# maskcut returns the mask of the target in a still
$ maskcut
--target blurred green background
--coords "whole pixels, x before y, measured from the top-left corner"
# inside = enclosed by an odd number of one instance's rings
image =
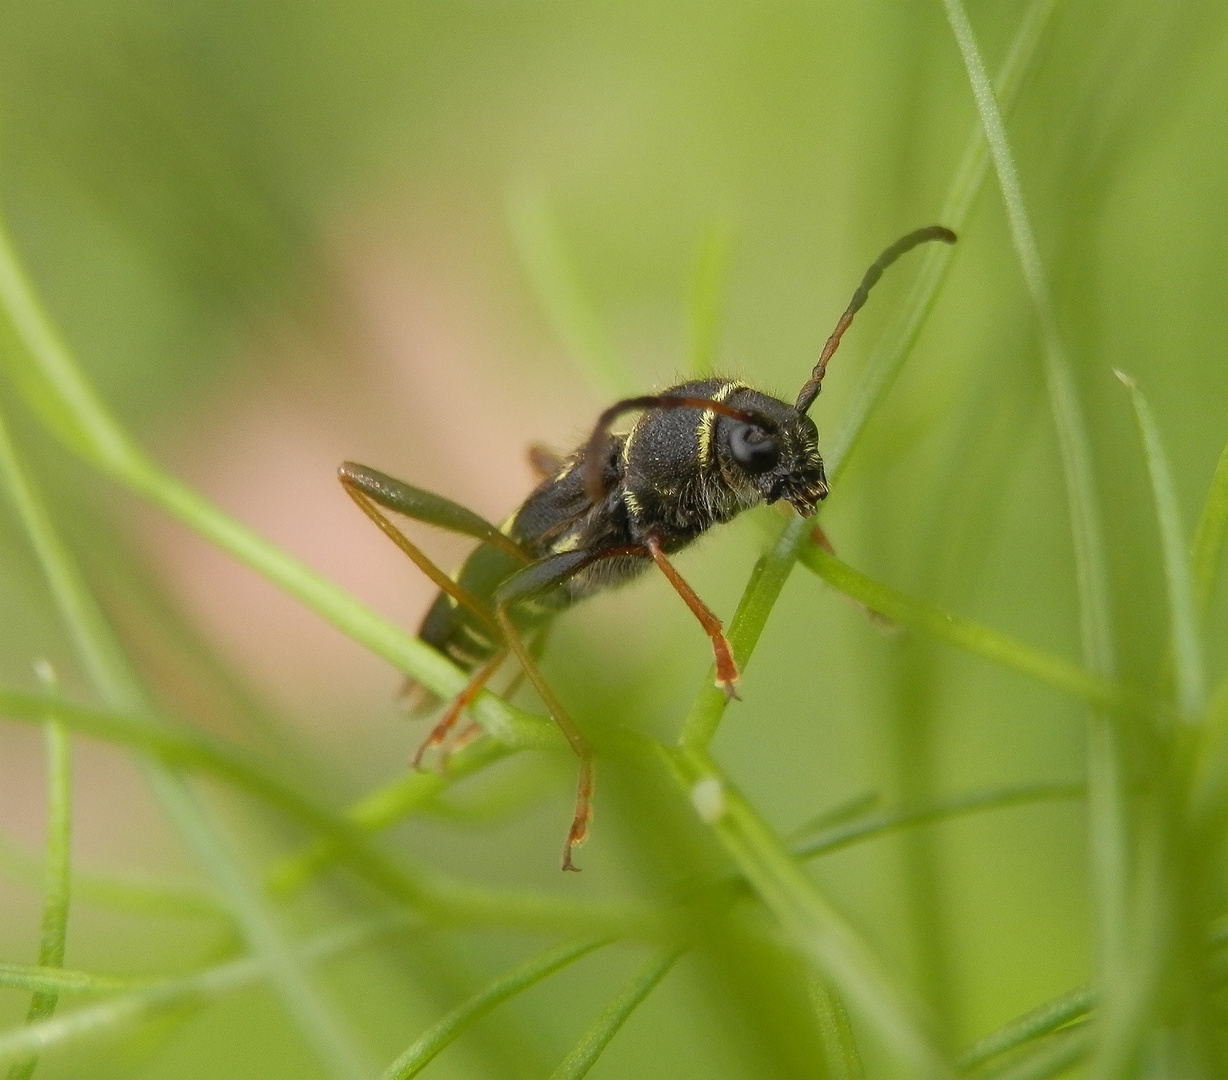
[[[940,3],[569,3],[498,0],[209,3],[13,0],[0,33],[0,194],[9,229],[47,306],[104,398],[154,456],[235,515],[407,627],[417,626],[431,590],[344,497],[332,474],[341,459],[356,458],[501,519],[533,485],[522,451],[533,440],[568,449],[619,393],[666,386],[688,370],[687,302],[700,252],[727,244],[716,367],[791,399],[866,265],[894,237],[936,218],[976,110]],[[1131,372],[1154,405],[1190,531],[1227,435],[1228,18],[1214,2],[1060,2],[1009,131],[1092,435],[1123,679],[1155,693],[1167,687],[1168,623],[1154,508],[1128,400],[1110,369]],[[921,342],[826,503],[823,524],[843,560],[895,586],[1077,662],[1080,636],[1065,491],[1030,308],[991,174]],[[338,807],[396,776],[424,730],[397,707],[398,675],[251,574],[72,459],[30,418],[6,382],[0,400],[106,610],[161,705],[192,723],[275,756],[285,774]],[[893,807],[1004,785],[1084,779],[1084,708],[1044,687],[919,636],[885,634],[800,567],[790,579],[713,749],[752,803],[783,833],[864,792]],[[933,1012],[953,1049],[1091,976],[1093,947],[1083,804],[1067,800],[1000,810],[881,839],[811,863],[814,877]],[[570,761],[527,755],[457,788],[454,806],[491,807],[476,825],[436,814],[391,830],[386,845],[472,878],[587,898],[652,897],[688,873],[654,837],[685,829],[614,764],[603,773],[583,875],[560,878],[555,861],[570,803]],[[789,962],[739,942],[683,961],[634,1016],[590,1075],[601,1078],[824,1076]],[[582,723],[672,735],[705,676],[709,645],[677,598],[655,576],[567,613],[550,642],[545,671]],[[324,969],[322,984],[378,1071],[456,1001],[548,941],[523,934],[435,928],[381,943]],[[254,986],[200,1010],[47,1056],[40,1077],[324,1077],[267,988]],[[641,958],[632,946],[598,953],[507,1005],[429,1067],[437,1077],[545,1077]],[[121,751],[77,741],[74,857],[84,868],[204,881]],[[67,966],[139,974],[183,973],[227,955],[235,943],[215,922],[114,912],[82,898],[71,909]],[[0,679],[32,689],[32,661],[49,658],[74,696],[91,696],[15,515],[0,511]],[[42,743],[35,728],[0,727],[0,821],[8,848],[36,856],[43,833]],[[549,219],[595,315],[585,351],[560,340],[524,266],[525,233]],[[766,509],[713,534],[677,561],[722,618],[731,615],[774,514]],[[846,339],[814,412],[821,436],[832,433],[914,270],[891,271]],[[297,832],[210,785],[253,869],[298,844]],[[39,889],[0,879],[0,957],[26,963],[38,956]],[[372,897],[337,877],[286,909],[287,924],[305,932],[375,909]],[[968,12],[995,71],[1028,5],[974,0]],[[1207,625],[1208,674],[1220,677],[1228,614],[1220,596]],[[2,991],[3,1025],[22,1023],[28,996]],[[423,542],[447,565],[464,546],[429,535]],[[871,1075],[892,1075],[870,1046]]]

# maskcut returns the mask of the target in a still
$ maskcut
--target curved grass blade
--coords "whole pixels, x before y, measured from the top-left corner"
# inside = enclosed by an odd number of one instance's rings
[[[151,1021],[185,1007],[203,1007],[215,998],[272,976],[271,965],[267,960],[249,957],[224,963],[184,977],[147,983],[99,1002],[28,1026],[0,1033],[0,1064],[102,1037],[112,1037],[142,1023]],[[417,925],[404,914],[372,920],[319,935],[295,951],[300,963],[313,963],[355,950],[391,934]]]
[[[54,718],[48,718],[45,726],[47,802],[48,806],[44,866],[45,884],[38,966],[44,969],[63,968],[71,888],[71,865],[72,790],[70,749],[67,732]],[[54,1015],[59,997],[58,989],[34,989],[26,1023],[33,1023]],[[30,1080],[37,1066],[38,1059],[34,1057],[15,1064],[9,1071],[9,1080]],[[49,665],[44,664],[41,669],[47,689],[55,689],[56,681]]]
[[[1154,497],[1163,553],[1169,604],[1179,705],[1187,723],[1195,723],[1202,714],[1206,701],[1205,674],[1190,561],[1171,473],[1154,416],[1146,399],[1132,378],[1117,370],[1116,375],[1129,392],[1142,443]]]
[[[900,829],[938,822],[990,810],[1039,802],[1080,799],[1087,793],[1083,784],[1040,784],[979,792],[935,802],[929,805],[881,813],[826,828],[816,834],[796,840],[789,847],[796,858],[810,858],[831,853],[853,844],[884,835]]]
[[[579,283],[579,278],[547,195],[541,191],[521,190],[507,200],[507,218],[516,249],[529,282],[553,332],[579,367],[589,373],[601,387],[620,398],[636,393],[635,384],[626,365],[606,333]]]
[[[586,1075],[632,1013],[646,998],[670,970],[681,955],[681,950],[672,950],[653,957],[641,968],[610,1002],[552,1074],[550,1080],[579,1080]]]
[[[424,1033],[384,1072],[382,1080],[406,1080],[417,1075],[441,1052],[466,1030],[499,1005],[591,952],[609,943],[609,939],[598,939],[565,944],[538,955],[493,982],[443,1017]]]
[[[957,1058],[957,1066],[962,1070],[973,1069],[1026,1043],[1050,1034],[1069,1023],[1086,1016],[1095,1005],[1095,994],[1090,988],[1080,987],[1031,1010],[977,1041]]]
[[[1084,661],[1091,672],[1109,680],[1116,676],[1115,646],[1111,632],[1108,579],[1101,518],[1092,463],[1091,445],[1078,392],[1058,323],[1000,110],[982,60],[977,42],[961,0],[943,0],[949,22],[961,53],[998,178],[1012,239],[1040,329],[1045,377],[1062,460],[1074,554]],[[1088,754],[1090,846],[1102,982],[1107,987],[1125,986],[1123,974],[1131,963],[1128,926],[1130,899],[1130,842],[1123,784],[1122,750],[1110,720],[1093,709],[1090,715]],[[1110,1026],[1114,1034],[1104,1041],[1094,1075],[1103,1080],[1119,1071],[1117,1053],[1138,1037],[1139,1025],[1123,1014]],[[1106,1015],[1120,1016],[1115,997],[1106,1000]]]
[[[715,366],[721,325],[721,314],[728,275],[732,244],[732,230],[727,219],[717,218],[701,233],[692,270],[688,299],[688,325],[689,369],[692,378],[701,379],[712,375]]]
[[[1191,559],[1194,582],[1195,600],[1199,614],[1204,617],[1211,600],[1221,563],[1225,540],[1228,535],[1228,444],[1219,458],[1195,532],[1191,550]]]
[[[1079,666],[1032,647],[993,629],[949,613],[936,606],[907,595],[865,575],[813,544],[807,544],[800,553],[802,563],[839,592],[856,600],[900,626],[921,632],[1036,680],[1097,708],[1114,711],[1153,714],[1155,706],[1118,685]]]

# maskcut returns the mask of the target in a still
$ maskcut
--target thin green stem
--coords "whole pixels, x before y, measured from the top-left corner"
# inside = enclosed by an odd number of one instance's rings
[[[972,793],[922,806],[875,814],[826,828],[814,834],[799,838],[790,845],[790,850],[796,858],[810,858],[828,854],[848,846],[902,829],[938,822],[990,810],[1039,802],[1081,799],[1085,794],[1085,786],[1081,784],[1041,784]]]
[[[185,1007],[200,1007],[222,995],[274,976],[268,959],[248,957],[220,964],[185,977],[149,982],[94,1004],[27,1026],[0,1033],[0,1064],[101,1037],[111,1036]],[[298,948],[295,955],[300,963],[310,964],[356,950],[390,934],[415,926],[405,915],[379,918],[319,935]],[[93,988],[81,984],[82,993]],[[61,973],[65,978],[78,973]],[[106,977],[87,976],[92,980]]]
[[[1157,424],[1148,402],[1134,380],[1120,371],[1116,375],[1129,392],[1143,447],[1154,498],[1164,560],[1179,705],[1187,723],[1196,723],[1206,705],[1206,682],[1198,614],[1189,553],[1171,473]]]
[[[1064,345],[999,107],[982,61],[976,39],[961,0],[944,0],[947,17],[962,55],[999,182],[1014,245],[1040,329],[1045,376],[1062,459],[1074,555],[1084,659],[1090,671],[1106,679],[1115,678],[1116,660],[1110,624],[1109,589],[1100,511],[1094,478],[1090,439],[1071,366]],[[1088,746],[1089,818],[1093,889],[1096,901],[1101,981],[1111,988],[1130,961],[1127,934],[1129,898],[1129,830],[1123,788],[1121,750],[1112,722],[1097,710],[1091,711]],[[1124,1020],[1116,1028],[1118,1042],[1136,1037],[1138,1025]],[[1108,1080],[1107,1065],[1101,1064],[1096,1076]],[[1116,1016],[1116,1005],[1106,1000],[1106,1012]]]
[[[0,961],[0,987],[7,989],[27,990],[39,994],[58,995],[62,993],[103,994],[131,988],[143,981],[124,977],[70,970],[57,966],[30,965]]]
[[[816,976],[811,980],[810,995],[819,1023],[828,1075],[833,1080],[864,1080],[865,1073],[864,1066],[852,1027],[843,1004],[838,995],[820,978]]]
[[[1011,1062],[999,1069],[983,1074],[982,1080],[1045,1080],[1065,1073],[1086,1057],[1094,1046],[1093,1031],[1090,1024],[1080,1023],[1066,1030],[1058,1032],[1044,1039],[1029,1053],[1020,1060]]]
[[[586,1075],[632,1013],[647,997],[671,969],[681,955],[681,950],[669,950],[653,957],[630,979],[585,1032],[577,1043],[551,1075],[550,1080],[579,1080]]]
[[[383,1080],[406,1080],[417,1075],[441,1052],[476,1022],[512,997],[530,988],[561,969],[608,943],[608,938],[564,944],[537,955],[493,982],[440,1019],[410,1045],[383,1074]]]
[[[55,719],[49,719],[45,725],[47,802],[48,808],[44,868],[45,884],[38,965],[44,969],[63,968],[71,887],[71,858],[72,792],[70,749],[67,732]],[[27,1016],[27,1023],[34,1023],[52,1016],[57,1006],[60,991],[48,988],[34,990]],[[32,1057],[11,1067],[8,1080],[30,1080],[37,1066],[38,1058]],[[45,680],[50,689],[55,687],[54,675]]]
[[[1061,692],[1099,709],[1125,713],[1154,713],[1155,705],[1107,679],[1060,658],[1034,648],[993,629],[949,613],[938,607],[898,591],[865,575],[813,544],[808,544],[801,550],[801,562],[836,590],[856,600],[900,626],[921,632],[1039,681]]]
[[[678,781],[687,792],[694,792],[700,784],[716,792],[716,798],[705,797],[701,815],[756,894],[774,916],[795,948],[876,1031],[897,1062],[917,1077],[946,1077],[951,1071],[922,1020],[919,1006],[883,966],[877,955],[813,884],[782,843],[704,752],[683,747],[668,755]]]
[[[957,1066],[962,1070],[970,1070],[1029,1042],[1050,1034],[1065,1025],[1088,1014],[1095,1004],[1095,994],[1090,988],[1080,987],[1033,1009],[980,1039],[967,1049],[957,1060]]]
[[[1228,445],[1226,445],[1218,460],[1195,532],[1191,550],[1191,559],[1194,582],[1195,600],[1200,616],[1205,616],[1210,603],[1221,564],[1225,540],[1228,535]]]

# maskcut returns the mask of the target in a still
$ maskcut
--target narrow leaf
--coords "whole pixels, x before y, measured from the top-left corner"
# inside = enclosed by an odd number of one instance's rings
[[[576,960],[608,943],[608,938],[561,945],[536,956],[490,984],[439,1020],[413,1043],[383,1074],[383,1080],[408,1080],[419,1073],[441,1052],[466,1030],[505,1001],[531,987]]]
[[[1225,540],[1228,535],[1228,444],[1219,458],[1194,536],[1191,559],[1197,609],[1204,616],[1211,600],[1221,563]]]
[[[1158,428],[1148,402],[1132,378],[1119,371],[1116,376],[1128,390],[1141,438],[1154,498],[1161,539],[1169,603],[1169,613],[1174,652],[1179,704],[1187,722],[1193,723],[1201,716],[1206,702],[1205,675],[1191,567],[1178,501]]]
[[[824,855],[857,843],[902,829],[979,813],[984,811],[1037,802],[1079,799],[1085,795],[1085,786],[1081,784],[1041,784],[979,792],[935,802],[929,805],[881,813],[826,828],[816,834],[795,840],[790,849],[796,858],[808,858]]]
[[[1025,1043],[1049,1034],[1072,1021],[1087,1015],[1095,1004],[1095,994],[1088,988],[1080,987],[1033,1009],[980,1039],[966,1050],[957,1060],[958,1067],[963,1070],[972,1069]]]
[[[71,760],[67,730],[53,718],[45,725],[47,803],[48,807],[44,864],[45,884],[38,966],[44,969],[62,968],[64,962],[70,894],[71,870],[70,863],[72,808]],[[26,1022],[33,1023],[53,1016],[58,1003],[59,990],[47,988],[34,990]],[[9,1071],[9,1080],[30,1080],[37,1066],[38,1058],[33,1057],[15,1064]],[[47,664],[43,680],[48,689],[55,689],[55,676]]]
[[[947,612],[936,606],[909,596],[865,575],[813,544],[809,544],[801,550],[801,561],[832,587],[886,617],[899,626],[918,631],[1042,682],[1061,692],[1101,709],[1120,711],[1149,711],[1150,703],[1133,696],[1123,688],[1074,664],[1036,649],[1000,632]]]
[[[586,1075],[632,1013],[652,991],[670,970],[681,954],[675,950],[662,953],[647,962],[610,1002],[551,1076],[551,1080],[579,1080]]]

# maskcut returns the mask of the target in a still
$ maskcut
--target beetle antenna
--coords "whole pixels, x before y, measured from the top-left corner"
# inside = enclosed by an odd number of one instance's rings
[[[877,282],[887,267],[913,248],[924,242],[939,241],[952,245],[957,239],[956,234],[948,228],[938,225],[931,225],[911,232],[888,247],[868,269],[850,302],[824,346],[811,376],[801,388],[795,407],[799,413],[806,413],[818,396],[828,362],[836,350],[844,333],[850,325],[855,314],[864,304],[870,290]]]
[[[771,418],[755,410],[740,409],[708,398],[673,395],[648,395],[624,399],[615,403],[602,412],[584,449],[584,478],[586,493],[594,505],[600,502],[606,491],[603,473],[605,449],[609,437],[608,430],[613,421],[626,412],[647,409],[695,408],[713,412],[758,427],[769,434],[777,430],[777,425]]]

